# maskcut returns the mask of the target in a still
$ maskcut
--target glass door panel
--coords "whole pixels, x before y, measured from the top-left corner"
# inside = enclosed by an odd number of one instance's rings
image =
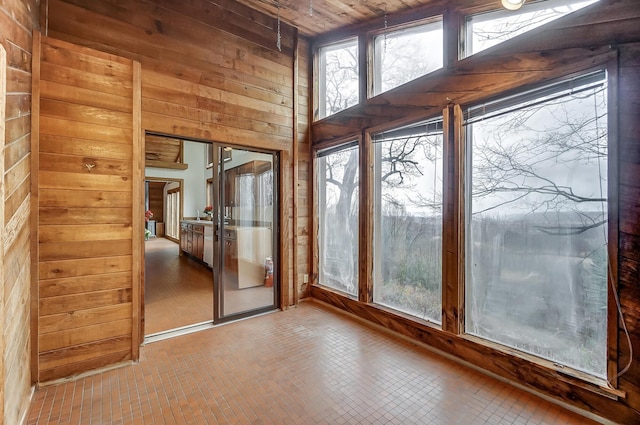
[[[221,149],[220,155],[222,172],[219,181],[220,217],[219,232],[221,276],[218,295],[219,317],[224,318],[250,315],[259,312],[276,308],[277,275],[276,268],[277,258],[275,233],[277,216],[276,209],[276,189],[275,156],[272,154],[225,147]]]

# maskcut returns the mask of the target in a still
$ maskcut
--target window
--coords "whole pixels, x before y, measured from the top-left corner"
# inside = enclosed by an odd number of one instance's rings
[[[443,63],[443,25],[440,17],[438,21],[418,26],[387,32],[374,37],[373,82],[374,80],[373,96],[396,87],[442,67]]]
[[[469,56],[517,36],[591,4],[599,0],[550,0],[527,4],[517,11],[500,10],[466,17],[466,36],[464,48],[465,57]]]
[[[357,39],[320,48],[318,55],[319,83],[318,98],[319,118],[324,118],[355,105],[359,103],[359,84],[358,51]]]
[[[167,236],[176,239],[180,239],[180,220],[181,216],[180,205],[181,207],[180,198],[180,191],[179,187],[174,189],[169,189],[166,196],[167,216],[167,223],[165,231]]]
[[[608,256],[607,251],[607,81],[604,71],[465,110],[469,160],[467,171],[466,216],[466,332],[600,377],[606,377]]]
[[[408,127],[377,134],[373,138],[375,155],[374,212],[374,302],[420,318],[440,323],[442,307],[441,295],[442,289],[442,202],[443,142],[442,119],[438,119]]]
[[[206,181],[206,206],[213,206],[214,192],[214,183],[213,178],[207,178]]]
[[[357,296],[358,292],[358,247],[359,237],[358,226],[359,150],[356,145],[344,148],[334,149],[319,153],[316,162],[318,177],[317,194],[318,198],[319,228],[318,234],[319,246],[319,283],[326,286]]]

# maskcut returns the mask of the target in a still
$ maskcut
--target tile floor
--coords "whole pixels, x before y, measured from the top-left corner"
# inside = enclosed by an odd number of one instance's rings
[[[288,311],[274,313],[143,346],[140,363],[66,383],[43,388],[36,392],[26,424],[382,424],[530,424],[593,424],[590,420],[565,410],[539,398],[400,340],[364,326],[315,302],[308,301]]]
[[[180,327],[213,320],[213,272],[189,257],[179,255],[179,245],[165,238],[153,238],[145,242],[145,334],[148,335]]]
[[[153,238],[145,242],[145,336],[181,327],[213,320],[214,302],[213,271],[202,264],[186,256],[179,256],[179,245],[165,238]],[[275,304],[273,287],[258,286],[239,289],[232,283],[228,283],[223,292],[223,317],[261,308],[267,308]]]

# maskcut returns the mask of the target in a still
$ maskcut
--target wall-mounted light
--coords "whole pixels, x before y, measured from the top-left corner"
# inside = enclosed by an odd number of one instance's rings
[[[525,1],[526,0],[502,0],[502,6],[507,9],[510,10],[517,10],[521,8]]]

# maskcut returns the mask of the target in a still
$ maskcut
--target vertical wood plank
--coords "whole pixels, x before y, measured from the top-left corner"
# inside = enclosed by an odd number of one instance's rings
[[[372,245],[373,235],[373,151],[370,138],[370,134],[364,133],[360,136],[359,143],[359,228],[359,284],[358,299],[362,302],[369,303],[373,301],[373,244]]]
[[[39,145],[40,125],[40,79],[41,49],[41,35],[40,31],[33,31],[32,71],[31,126],[31,171],[31,206],[30,225],[32,234],[30,241],[31,259],[30,263],[31,271],[30,293],[31,335],[31,377],[33,382],[37,381],[39,366],[38,324],[39,310],[39,249],[38,238],[39,216],[38,212],[39,196],[39,173],[35,170],[39,170],[39,155],[40,149]]]
[[[292,228],[293,243],[292,241],[293,259],[292,265],[293,271],[293,285],[292,289],[293,305],[298,303],[299,274],[298,259],[298,246],[299,242],[298,231],[298,217],[299,213],[298,204],[299,191],[298,187],[299,181],[299,136],[298,132],[299,100],[299,46],[298,31],[296,27],[294,31],[293,50],[293,97],[293,141],[291,150],[292,152],[292,163],[293,167],[292,176],[293,221]]]
[[[357,46],[358,44],[358,72],[360,76],[359,82],[359,103],[363,103],[367,98],[368,89],[369,85],[369,80],[371,76],[368,71],[367,40],[366,36],[359,36]]]
[[[288,151],[281,151],[280,156],[279,178],[280,194],[280,232],[278,232],[280,241],[280,280],[281,284],[280,303],[281,310],[289,309],[291,292],[290,288],[292,283],[289,278],[290,250],[290,239],[286,236],[291,234],[289,209],[291,198],[291,186],[285,182],[289,181],[291,171],[289,153]]]
[[[133,218],[132,225],[133,229],[132,246],[132,328],[132,360],[139,360],[139,348],[144,338],[144,333],[142,317],[144,294],[143,295],[144,285],[144,259],[143,224],[144,210],[143,206],[144,200],[144,140],[142,126],[141,64],[133,61],[133,94],[132,99],[133,105],[133,129],[132,152],[133,174],[132,183],[133,199],[132,214]]]
[[[6,99],[6,52],[3,45],[0,43],[0,153],[0,201],[0,217],[4,217],[4,174],[5,152],[5,121]],[[6,344],[4,332],[0,332],[0,423],[4,422],[5,389],[4,356]],[[0,331],[3,329],[5,320],[5,311],[4,288],[5,283],[4,262],[4,254],[0,252],[0,292]],[[4,240],[5,228],[4,220],[0,220],[0,240]]]
[[[610,61],[607,68],[608,90],[607,112],[608,116],[608,186],[607,190],[608,204],[608,226],[607,230],[608,242],[607,250],[608,258],[607,315],[607,380],[613,388],[618,388],[618,373],[620,366],[618,360],[618,342],[619,318],[617,304],[617,300],[619,296],[618,283],[619,209],[619,172],[620,168],[619,145],[619,120],[618,113],[619,103],[618,92],[619,88],[618,69],[619,58],[617,54],[615,58]]]
[[[462,209],[462,198],[464,194],[464,166],[463,162],[464,154],[464,140],[461,131],[461,108],[457,105],[448,107],[443,111],[444,141],[444,161],[443,180],[444,190],[446,194],[443,207],[443,244],[442,251],[443,259],[442,264],[443,270],[442,307],[443,311],[442,324],[443,330],[459,335],[464,329],[463,324],[464,295],[463,282],[464,258],[464,219]]]
[[[443,63],[445,68],[451,68],[457,62],[460,50],[460,46],[459,39],[461,34],[463,19],[463,15],[452,7],[450,5],[445,12],[443,18],[443,26],[444,32],[443,36],[444,40]]]
[[[319,209],[317,192],[318,188],[318,175],[320,171],[317,166],[316,157],[316,152],[312,150],[309,167],[311,180],[310,185],[310,204],[311,212],[310,247],[311,251],[310,262],[310,286],[317,285],[318,283],[319,246],[318,242],[319,224]]]

